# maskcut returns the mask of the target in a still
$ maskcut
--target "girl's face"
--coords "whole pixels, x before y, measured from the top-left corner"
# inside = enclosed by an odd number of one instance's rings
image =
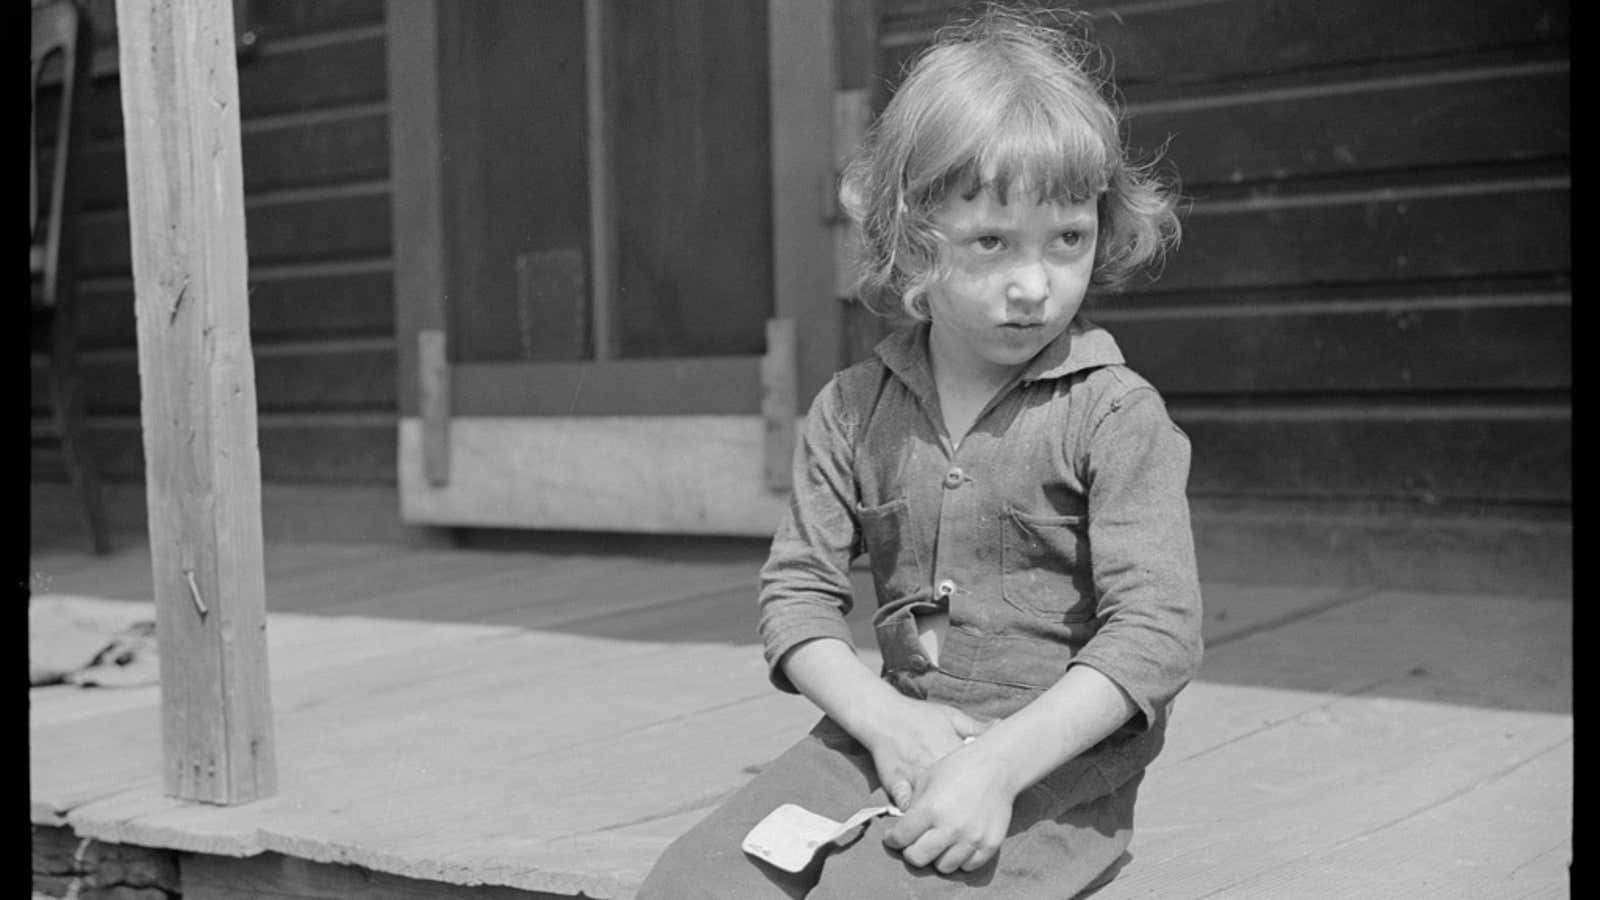
[[[1097,204],[1094,198],[1080,203],[1037,203],[1020,185],[1005,204],[985,189],[969,200],[954,194],[937,209],[932,219],[944,239],[949,275],[929,286],[930,347],[936,371],[990,381],[1007,379],[1065,330],[1082,304],[1092,274],[1098,223]]]

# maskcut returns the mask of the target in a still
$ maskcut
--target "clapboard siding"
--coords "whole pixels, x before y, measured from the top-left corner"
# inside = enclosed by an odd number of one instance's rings
[[[374,33],[373,26],[350,31],[343,40],[264,53],[240,62],[238,73],[241,115],[246,123],[250,118],[364,104],[384,100],[387,92],[386,79],[385,42],[381,33]],[[86,133],[92,143],[121,138],[122,128],[119,85],[114,72],[96,77],[88,103]],[[41,125],[40,136],[51,136],[53,128]],[[54,101],[41,102],[41,110],[53,109]]]
[[[259,345],[278,341],[344,338],[354,336],[392,336],[394,328],[392,261],[385,257],[332,264],[302,264],[279,268],[276,272],[264,266],[251,269],[249,280],[252,341]],[[133,348],[136,340],[132,278],[106,277],[85,282],[81,287],[83,318],[82,343],[88,349]]]
[[[324,192],[306,191],[287,197],[257,195],[246,202],[246,236],[250,264],[366,257],[386,253],[390,246],[390,197],[387,182],[355,185],[353,189]],[[92,251],[86,252],[83,267],[85,276],[126,275],[131,273],[128,221],[124,208],[83,215],[80,238]]]
[[[1133,366],[1159,386],[1194,446],[1191,493],[1219,501],[1365,503],[1462,510],[1571,509],[1571,94],[1568,4],[1549,0],[1503,0],[1470,4],[1449,0],[1161,0],[1106,3],[1087,20],[1113,63],[1132,146],[1145,157],[1162,148],[1185,193],[1183,241],[1157,277],[1094,297],[1086,314],[1113,330]],[[904,65],[950,15],[979,5],[951,0],[878,0],[878,106],[902,76]],[[871,333],[853,316],[852,348],[862,353]]]
[[[396,478],[397,425],[393,414],[365,414],[356,416],[326,413],[278,417],[264,413],[257,419],[262,480],[292,483],[393,483]],[[138,420],[134,418],[112,419],[97,418],[89,420],[89,442],[101,471],[110,481],[143,481],[144,457]],[[43,468],[39,474],[57,474],[56,481],[66,480],[54,467]],[[48,452],[39,454],[41,462],[49,465]]]
[[[380,103],[310,113],[260,118],[243,124],[241,138],[244,186],[247,194],[277,189],[386,178],[388,174],[388,106]],[[82,200],[85,211],[125,208],[127,187],[123,143],[118,137],[87,146],[83,163]]]
[[[1176,0],[1126,0],[1095,5],[1092,10],[1094,35],[1114,63],[1117,82],[1124,91],[1155,83],[1174,90],[1198,83],[1361,63],[1424,59],[1495,50],[1543,47],[1566,40],[1570,31],[1569,4],[1560,0],[1495,0],[1467,3],[1456,0]],[[884,54],[881,75],[895,82],[905,60],[915,53],[950,12],[979,5],[941,0],[880,0],[880,36]]]
[[[1394,408],[1374,416],[1372,408],[1253,408],[1248,410],[1193,408],[1175,403],[1172,416],[1195,446],[1197,463],[1190,482],[1190,496],[1209,499],[1382,500],[1461,506],[1476,503],[1564,505],[1570,489],[1571,423],[1569,410],[1554,408]],[[270,480],[380,482],[394,480],[396,444],[392,417],[292,416],[281,420],[263,413],[259,425],[263,478]],[[91,441],[107,475],[116,480],[141,478],[143,462],[137,419],[91,419]]]
[[[1315,284],[1360,284],[1385,281],[1523,275],[1571,271],[1570,184],[1566,177],[1543,178],[1308,192],[1289,192],[1232,200],[1197,200],[1187,218],[1181,249],[1171,257],[1156,286],[1163,290]]]
[[[1234,409],[1189,409],[1178,403],[1172,417],[1191,439],[1197,461],[1189,484],[1192,496],[1209,498],[1409,500],[1424,504],[1473,502],[1564,505],[1569,501],[1571,481],[1571,409],[1545,405],[1453,408],[1424,405],[1377,407],[1373,405]]]
[[[383,20],[383,0],[256,0],[251,4],[253,16],[250,25],[258,37],[258,48],[269,47],[274,39],[320,34],[331,30],[363,25],[381,24]],[[109,53],[114,62],[116,43],[115,0],[88,0],[87,5],[96,27],[95,45],[102,51]]]
[[[1188,307],[1182,305],[1125,312],[1113,307],[1092,314],[1093,321],[1112,329],[1127,356],[1139,362],[1139,370],[1168,396],[1354,394],[1435,392],[1459,394],[1569,390],[1571,386],[1570,293],[1481,297],[1426,297],[1393,300]],[[1215,348],[1215,352],[1195,353],[1196,348]]]
[[[259,411],[390,410],[396,409],[395,356],[392,337],[338,342],[320,341],[301,345],[264,343],[253,345],[257,403]],[[140,406],[137,354],[120,350],[107,353],[84,353],[79,367],[89,400],[87,414],[138,414]],[[46,414],[50,405],[43,358],[36,356],[33,367],[32,404],[36,415]]]
[[[388,109],[383,0],[256,0],[249,25],[257,40],[238,65],[252,339],[255,360],[262,478],[287,482],[394,482],[396,396]],[[80,220],[85,400],[100,466],[111,480],[141,481],[144,475],[138,423],[139,398],[114,0],[90,0],[97,48],[84,158],[85,213]],[[44,437],[48,404],[37,376],[31,390],[36,432]],[[46,453],[36,453],[36,477],[62,479]]]
[[[1191,190],[1214,183],[1233,183],[1360,172],[1439,168],[1565,158],[1569,153],[1570,71],[1564,60],[1502,66],[1454,69],[1401,77],[1352,78],[1297,88],[1282,88],[1129,104],[1130,143],[1145,154],[1170,139],[1180,147],[1183,183]]]

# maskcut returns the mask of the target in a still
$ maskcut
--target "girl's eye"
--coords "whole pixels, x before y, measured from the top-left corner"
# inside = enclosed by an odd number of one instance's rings
[[[1074,248],[1082,244],[1083,236],[1082,232],[1076,231],[1063,232],[1060,238],[1063,244],[1069,248]]]
[[[1003,242],[999,237],[991,235],[985,235],[974,239],[973,243],[980,251],[991,252],[999,249],[1003,246]]]

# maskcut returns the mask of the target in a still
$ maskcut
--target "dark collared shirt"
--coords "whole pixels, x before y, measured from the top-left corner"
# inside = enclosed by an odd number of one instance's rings
[[[990,402],[957,449],[944,426],[928,358],[926,324],[890,336],[878,345],[875,357],[836,374],[816,397],[796,449],[793,496],[762,571],[760,631],[773,684],[794,693],[779,664],[788,651],[808,640],[826,636],[852,641],[844,619],[853,602],[847,568],[862,551],[869,555],[878,604],[873,620],[888,679],[909,694],[918,675],[932,671],[956,680],[954,703],[981,717],[1007,716],[1055,683],[1071,665],[1091,665],[1125,691],[1140,711],[1129,724],[1087,754],[1114,783],[1147,766],[1160,749],[1171,702],[1196,671],[1201,657],[1201,604],[1186,495],[1190,447],[1154,387],[1127,367],[1110,333],[1079,318]],[[924,655],[914,616],[947,610],[950,622],[935,664]]]

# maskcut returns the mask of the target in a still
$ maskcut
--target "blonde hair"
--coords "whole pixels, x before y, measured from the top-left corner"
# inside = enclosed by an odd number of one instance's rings
[[[1004,203],[1013,186],[1026,187],[1040,201],[1080,203],[1098,197],[1099,227],[1092,285],[1117,286],[1145,264],[1159,261],[1180,236],[1175,190],[1154,173],[1154,162],[1140,166],[1130,161],[1123,147],[1109,79],[1100,77],[1099,49],[1079,33],[1082,15],[1040,11],[1025,13],[993,5],[972,19],[944,27],[917,57],[908,74],[845,169],[840,186],[840,202],[859,227],[864,246],[855,293],[875,313],[926,318],[925,288],[945,273],[940,246],[931,215],[954,191],[969,199],[987,188]]]

